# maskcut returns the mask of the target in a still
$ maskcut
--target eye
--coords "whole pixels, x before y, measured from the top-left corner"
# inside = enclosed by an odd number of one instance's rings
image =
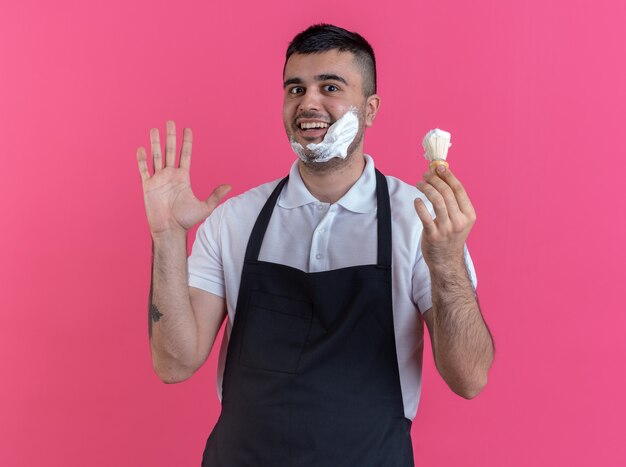
[[[324,88],[325,90],[330,92],[334,92],[339,90],[337,86],[331,84],[329,85],[325,85]]]
[[[295,94],[303,92],[303,88],[298,86],[293,86],[295,87],[290,88],[288,92],[291,94]]]

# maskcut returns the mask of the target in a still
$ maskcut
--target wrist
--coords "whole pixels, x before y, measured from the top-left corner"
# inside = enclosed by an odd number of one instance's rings
[[[156,233],[152,232],[151,233],[152,240],[154,245],[157,246],[160,244],[164,244],[182,240],[186,241],[187,237],[187,231],[181,228],[179,229],[170,229]]]
[[[442,276],[446,276],[462,274],[466,274],[466,266],[464,257],[456,258],[445,261],[432,262],[432,263],[428,265],[431,275],[439,277]]]

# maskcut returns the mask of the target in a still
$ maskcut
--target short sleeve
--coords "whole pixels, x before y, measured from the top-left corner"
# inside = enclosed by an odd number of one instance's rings
[[[201,224],[196,233],[196,238],[193,244],[191,254],[188,259],[188,285],[194,287],[201,289],[218,296],[225,297],[224,274],[221,252],[220,231],[221,218],[223,210],[223,205],[217,207],[209,217]]]

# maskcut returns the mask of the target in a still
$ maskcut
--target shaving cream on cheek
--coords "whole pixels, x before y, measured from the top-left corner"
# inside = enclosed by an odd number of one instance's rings
[[[306,146],[309,154],[308,157],[303,146],[292,138],[290,141],[292,148],[301,160],[305,162],[325,162],[335,157],[343,159],[347,158],[347,151],[349,146],[357,135],[359,126],[357,111],[356,107],[351,107],[348,111],[332,125],[328,129],[322,142],[320,143],[311,143]]]

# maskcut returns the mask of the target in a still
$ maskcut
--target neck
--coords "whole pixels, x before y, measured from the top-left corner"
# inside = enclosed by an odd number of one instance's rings
[[[301,161],[299,163],[299,173],[305,185],[311,194],[317,199],[322,202],[334,203],[344,196],[359,178],[362,174],[365,167],[365,158],[362,152],[356,151],[344,160],[332,159],[324,164],[324,167],[305,164]]]

